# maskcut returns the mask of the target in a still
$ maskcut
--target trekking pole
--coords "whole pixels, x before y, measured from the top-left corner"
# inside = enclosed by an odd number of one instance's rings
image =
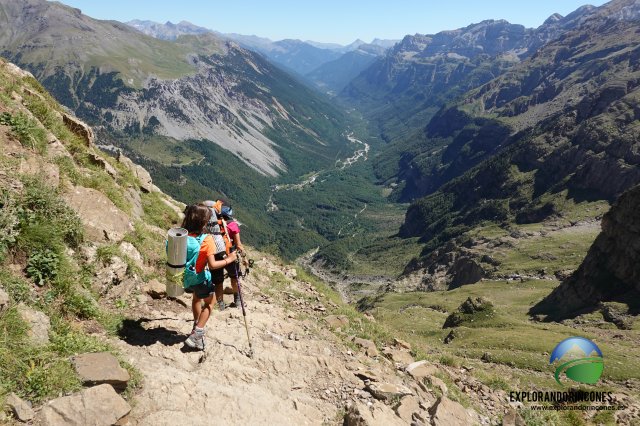
[[[238,293],[242,310],[242,314],[244,319],[245,328],[247,336],[249,347],[249,352],[248,356],[253,359],[254,352],[253,351],[249,331],[246,314],[245,305],[243,301],[241,286],[241,282],[239,270],[238,266],[239,262],[238,258],[235,263],[235,267],[237,279]]]

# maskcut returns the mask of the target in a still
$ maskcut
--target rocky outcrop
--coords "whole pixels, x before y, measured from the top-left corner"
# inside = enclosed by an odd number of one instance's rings
[[[152,179],[148,171],[141,166],[136,164],[130,159],[123,154],[119,149],[116,158],[121,163],[128,167],[138,180],[140,184],[140,189],[147,193],[152,192],[160,192],[160,189],[153,184]]]
[[[640,314],[640,220],[637,215],[640,208],[640,186],[636,186],[622,195],[602,220],[602,231],[591,247],[583,263],[571,277],[563,282],[546,298],[531,309],[531,315],[546,315],[547,320],[557,320],[574,317],[581,313],[598,309],[601,302],[615,301],[627,304],[631,314]]]
[[[434,291],[454,289],[463,285],[473,284],[484,278],[487,274],[477,254],[464,247],[460,247],[453,241],[440,249],[434,251],[424,258],[411,262],[405,269],[402,277],[389,287],[395,291],[410,291],[414,290],[425,291]]]
[[[468,322],[474,322],[489,318],[494,315],[494,308],[492,302],[481,297],[473,298],[469,297],[459,306],[457,311],[449,315],[445,321],[443,328],[457,327]]]
[[[94,145],[95,137],[94,133],[92,128],[81,120],[74,116],[66,113],[63,113],[62,115],[64,123],[71,131],[83,140],[86,146],[90,146]]]

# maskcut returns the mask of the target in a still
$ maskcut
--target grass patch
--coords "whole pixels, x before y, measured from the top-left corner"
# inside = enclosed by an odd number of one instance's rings
[[[134,222],[134,231],[129,233],[125,236],[124,240],[132,244],[138,251],[141,255],[146,265],[152,266],[159,270],[164,268],[166,261],[166,251],[161,248],[164,246],[164,237],[157,232],[152,231],[145,223],[141,221]]]
[[[6,125],[10,126],[13,134],[20,142],[24,146],[33,150],[42,156],[47,153],[47,147],[46,132],[39,126],[37,122],[25,114],[20,112],[13,115],[6,112],[1,114],[0,115],[0,124]]]
[[[14,305],[0,315],[0,383],[1,393],[14,392],[20,396],[36,403],[58,396],[58,394],[72,392],[80,389],[80,383],[68,359],[61,354],[56,352],[52,344],[42,348],[36,348],[29,344],[26,335],[27,327]]]
[[[638,330],[623,331],[629,338],[614,339],[614,333],[603,333],[601,328],[586,325],[580,328],[557,323],[540,323],[531,321],[527,311],[556,286],[557,282],[541,280],[529,280],[523,282],[485,281],[444,292],[389,293],[375,300],[370,311],[378,321],[393,331],[396,336],[411,343],[416,350],[420,350],[444,364],[449,363],[450,357],[464,358],[466,362],[476,363],[477,369],[491,374],[493,365],[500,364],[525,371],[538,371],[544,375],[526,374],[520,378],[520,386],[542,386],[553,390],[559,388],[552,376],[552,369],[549,365],[549,354],[560,341],[571,336],[582,336],[593,340],[603,352],[607,361],[603,379],[620,382],[640,375],[640,350],[632,344],[640,335]],[[450,330],[441,328],[448,314],[426,307],[439,305],[452,313],[468,297],[492,298],[496,315],[493,319],[477,327],[466,324],[455,328],[456,336],[448,345],[442,342]],[[481,362],[486,352],[490,362]],[[504,383],[496,382],[491,386],[502,387]]]
[[[151,193],[143,193],[141,197],[144,214],[144,221],[157,226],[162,229],[168,229],[179,223],[180,219],[178,214],[164,202],[161,195],[155,191]]]

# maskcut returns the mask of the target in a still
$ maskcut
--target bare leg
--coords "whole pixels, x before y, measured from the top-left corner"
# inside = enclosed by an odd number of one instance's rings
[[[234,295],[236,293],[238,293],[238,279],[236,278],[231,278],[231,284]]]
[[[216,301],[218,301],[218,302],[223,300],[223,292],[224,286],[222,281],[221,283],[219,283],[215,284],[215,291]]]
[[[202,300],[197,297],[195,293],[193,293],[192,304],[192,309],[194,320],[194,322],[197,322],[199,317],[200,317],[202,310]]]
[[[197,327],[204,328],[210,316],[212,309],[211,305],[213,301],[214,296],[210,294],[210,296],[204,299],[204,306],[201,310],[201,312],[197,321]]]

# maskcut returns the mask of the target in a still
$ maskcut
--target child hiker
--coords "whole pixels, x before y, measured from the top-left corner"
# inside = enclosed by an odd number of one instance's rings
[[[204,351],[204,342],[205,326],[211,314],[214,295],[214,287],[212,283],[210,270],[215,270],[224,268],[236,261],[236,254],[232,253],[223,260],[215,260],[216,249],[212,236],[207,234],[206,227],[211,216],[211,211],[207,206],[199,204],[187,206],[184,219],[182,225],[189,233],[187,248],[187,259],[191,259],[198,253],[195,265],[195,271],[198,276],[198,284],[185,289],[186,292],[193,294],[192,303],[192,308],[194,320],[194,327],[190,336],[186,339],[185,344],[189,347]]]

